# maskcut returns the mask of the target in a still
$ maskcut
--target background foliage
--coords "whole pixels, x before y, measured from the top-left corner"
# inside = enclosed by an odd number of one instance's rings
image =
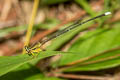
[[[105,79],[108,80],[112,78],[115,79],[114,74],[115,75],[117,70],[119,74],[119,68],[117,68],[120,64],[120,36],[119,38],[120,32],[120,21],[119,23],[120,18],[119,16],[120,10],[119,12],[120,4],[119,6],[120,1],[118,0],[98,0],[98,3],[94,0],[73,0],[75,1],[69,0],[41,0],[39,4],[39,8],[38,11],[39,13],[39,9],[44,10],[45,10],[47,16],[44,17],[44,20],[38,23],[35,21],[36,24],[33,26],[32,35],[32,40],[31,38],[30,44],[39,41],[40,38],[42,38],[47,35],[48,37],[53,33],[60,30],[73,23],[73,21],[77,19],[82,18],[83,21],[90,18],[100,14],[108,11],[112,12],[112,15],[103,17],[96,20],[83,25],[75,29],[70,31],[59,37],[53,40],[49,43],[44,46],[45,50],[37,53],[38,55],[37,57],[29,56],[26,54],[20,54],[23,46],[23,42],[20,42],[22,38],[24,38],[25,33],[27,29],[27,25],[26,24],[18,25],[18,23],[16,27],[14,27],[1,28],[0,31],[1,44],[6,45],[6,42],[2,41],[8,39],[7,41],[11,40],[11,37],[9,38],[8,34],[12,33],[17,32],[17,36],[19,36],[19,40],[16,41],[16,37],[12,37],[14,43],[13,44],[17,43],[16,48],[17,45],[17,48],[10,50],[13,52],[9,53],[11,51],[9,50],[8,49],[9,57],[7,53],[7,48],[5,48],[6,54],[0,56],[0,79],[3,80],[37,80],[60,80],[81,79],[93,79],[92,75],[93,77],[94,75],[94,80],[101,80]],[[77,16],[73,19],[68,18],[68,20],[62,17],[65,17],[66,13],[64,15],[61,11],[62,11],[62,8],[64,12],[66,8],[69,5],[73,7],[75,7],[72,4],[77,5],[77,9],[73,8],[73,13],[78,13]],[[58,12],[60,7],[61,12],[61,13],[56,16],[51,14],[50,10],[57,10],[56,6],[57,8],[58,6]],[[93,9],[95,8],[91,6],[96,6],[96,3],[98,8],[99,9]],[[81,75],[90,75],[83,78]],[[105,74],[111,75],[109,76],[105,76]],[[90,71],[90,73],[94,72],[94,74],[89,74]],[[40,35],[36,37],[37,33],[38,34]],[[110,72],[106,72],[107,69]],[[103,77],[98,77],[98,76],[102,76]],[[69,9],[68,7],[68,11],[69,13]],[[33,1],[29,1],[32,2],[33,4]],[[112,72],[114,75],[111,74]],[[71,77],[74,76],[76,77]]]

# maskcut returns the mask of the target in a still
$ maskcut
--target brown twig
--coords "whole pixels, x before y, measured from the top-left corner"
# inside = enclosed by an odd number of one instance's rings
[[[106,53],[108,53],[115,50],[119,50],[120,48],[120,47],[116,47],[118,48],[112,48],[114,49],[107,50],[101,53],[97,54],[93,56],[92,56],[82,59],[79,60],[71,63],[67,65],[70,65],[68,66],[72,65],[77,64],[84,61],[94,58],[98,56],[100,56]]]
[[[81,64],[81,65],[85,65],[92,64],[104,61],[114,59],[120,57],[120,54],[114,56],[112,56],[105,58],[100,59],[95,61],[86,62]]]
[[[95,61],[88,62],[84,63],[81,62],[83,62],[96,57],[99,56],[103,55],[104,54],[115,50],[119,50],[120,48],[120,47],[116,47],[118,48],[112,48],[114,49],[107,50],[101,53],[97,54],[93,56],[87,57],[73,62],[68,64],[65,65],[67,66],[64,66],[54,71],[55,72],[60,72],[75,65],[81,63],[83,63],[79,65],[84,65],[93,63],[100,62],[106,60],[108,60],[116,58],[120,56],[119,54],[117,55],[106,58]]]
[[[58,73],[54,73],[53,76],[65,78],[74,79],[83,79],[87,80],[85,79],[90,80],[110,80],[111,78],[112,77],[100,76],[95,76],[85,75],[81,75],[69,74],[64,74],[60,73],[62,74]]]

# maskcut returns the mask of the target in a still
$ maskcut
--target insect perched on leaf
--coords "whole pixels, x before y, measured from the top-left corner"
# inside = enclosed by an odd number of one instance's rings
[[[75,28],[80,26],[81,25],[93,20],[94,20],[103,16],[105,16],[111,14],[111,12],[107,12],[103,14],[102,14],[87,20],[82,22],[80,22],[80,20],[75,21],[74,23],[67,27],[62,30],[59,31],[54,34],[48,38],[42,41],[37,43],[36,45],[31,48],[27,46],[25,46],[25,50],[26,50],[28,55],[30,56],[32,56],[30,55],[35,56],[35,54],[36,54],[41,51],[42,51],[40,47],[46,43],[47,42],[65,33]]]
[[[38,43],[36,45],[31,48],[27,46],[25,46],[25,50],[26,50],[28,55],[30,56],[32,56],[30,55],[35,56],[35,54],[41,51],[42,51],[40,47],[41,45],[42,44]]]

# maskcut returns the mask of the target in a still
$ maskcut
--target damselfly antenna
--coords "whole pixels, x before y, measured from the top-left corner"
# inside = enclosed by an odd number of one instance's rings
[[[42,41],[41,41],[33,47],[31,48],[30,48],[26,46],[25,48],[29,55],[32,54],[30,55],[35,55],[32,53],[35,53],[41,51],[40,47],[46,43],[47,42],[65,33],[77,27],[79,27],[79,26],[88,22],[96,19],[104,16],[112,14],[110,13],[112,12],[107,12],[103,14],[102,14],[87,20],[82,22],[80,22],[80,20],[75,21],[74,23],[67,27],[62,30],[59,31],[52,35],[48,38]]]

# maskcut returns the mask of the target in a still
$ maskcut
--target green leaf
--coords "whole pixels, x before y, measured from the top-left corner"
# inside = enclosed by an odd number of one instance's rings
[[[120,38],[118,37],[120,34],[120,30],[119,32],[120,26],[119,28],[120,24],[118,24],[113,27],[114,28],[108,29],[99,29],[92,32],[88,32],[85,37],[84,35],[82,39],[82,37],[73,44],[69,50],[70,51],[80,52],[81,54],[81,56],[85,57],[92,56],[96,54],[100,53],[113,48],[120,46]]]
[[[120,48],[116,48],[116,49],[111,50],[107,52],[107,51],[103,53],[93,56],[90,58],[83,61],[82,62],[75,65],[71,67],[70,67],[64,71],[69,71],[67,72],[72,71],[92,71],[102,69],[110,68],[115,67],[119,65],[120,65],[120,53],[119,55],[120,51]]]
[[[13,56],[1,56],[0,59],[0,76],[1,76],[11,71],[24,64],[31,61],[45,58],[51,56],[55,55],[59,53],[60,55],[60,53],[64,53],[66,52],[54,51],[40,51],[42,52],[38,53],[39,55],[35,58],[32,56],[28,56],[27,54],[23,55]]]
[[[84,0],[75,0],[76,4],[77,3],[84,8],[84,10],[88,13],[93,17],[95,17],[97,14],[92,10],[90,5],[89,5],[88,1]]]
[[[44,75],[44,74],[40,72],[40,70],[36,68],[36,67],[31,65],[27,63],[28,64],[25,64],[10,72],[0,77],[0,80],[19,80],[17,79],[22,80],[64,80],[59,78],[53,77],[48,77]]]
[[[26,30],[28,28],[25,26],[18,26],[20,27],[15,27],[2,29],[0,31],[0,37],[3,37],[9,34],[10,32],[17,31],[17,32]]]
[[[20,80],[24,80],[32,76],[36,75],[40,73],[40,71],[36,68],[35,67],[28,64],[25,64],[23,65],[8,73],[0,77],[1,80],[15,80],[19,79]]]
[[[70,71],[82,71],[93,70],[97,70],[101,69],[114,67],[119,65],[120,63],[118,61],[120,60],[119,56],[114,58],[110,60],[103,60],[102,62],[94,63],[94,66],[91,62],[91,64],[88,64],[92,67],[90,67],[87,65],[84,65],[81,69],[81,66],[77,66],[77,64],[81,64],[86,62],[85,61],[88,63],[93,60],[98,61],[104,58],[108,58],[113,57],[118,55],[119,51],[117,53],[116,49],[114,52],[109,52],[106,56],[106,52],[105,51],[115,48],[119,47],[120,45],[120,39],[119,34],[120,36],[120,30],[119,32],[120,28],[120,24],[115,24],[113,28],[109,29],[96,29],[98,30],[88,32],[77,40],[71,47],[69,50],[71,52],[79,53],[79,55],[75,56],[77,55],[71,55],[67,56],[67,55],[62,56],[61,60],[60,61],[59,66],[65,65],[69,63],[78,61],[79,60],[80,62],[75,65],[76,64],[72,65],[76,67],[74,67],[70,68]],[[105,53],[101,55],[96,57],[95,59],[91,58],[91,60],[85,59],[99,54],[102,54],[100,53]],[[85,60],[82,63],[80,60],[84,60],[83,59]]]

